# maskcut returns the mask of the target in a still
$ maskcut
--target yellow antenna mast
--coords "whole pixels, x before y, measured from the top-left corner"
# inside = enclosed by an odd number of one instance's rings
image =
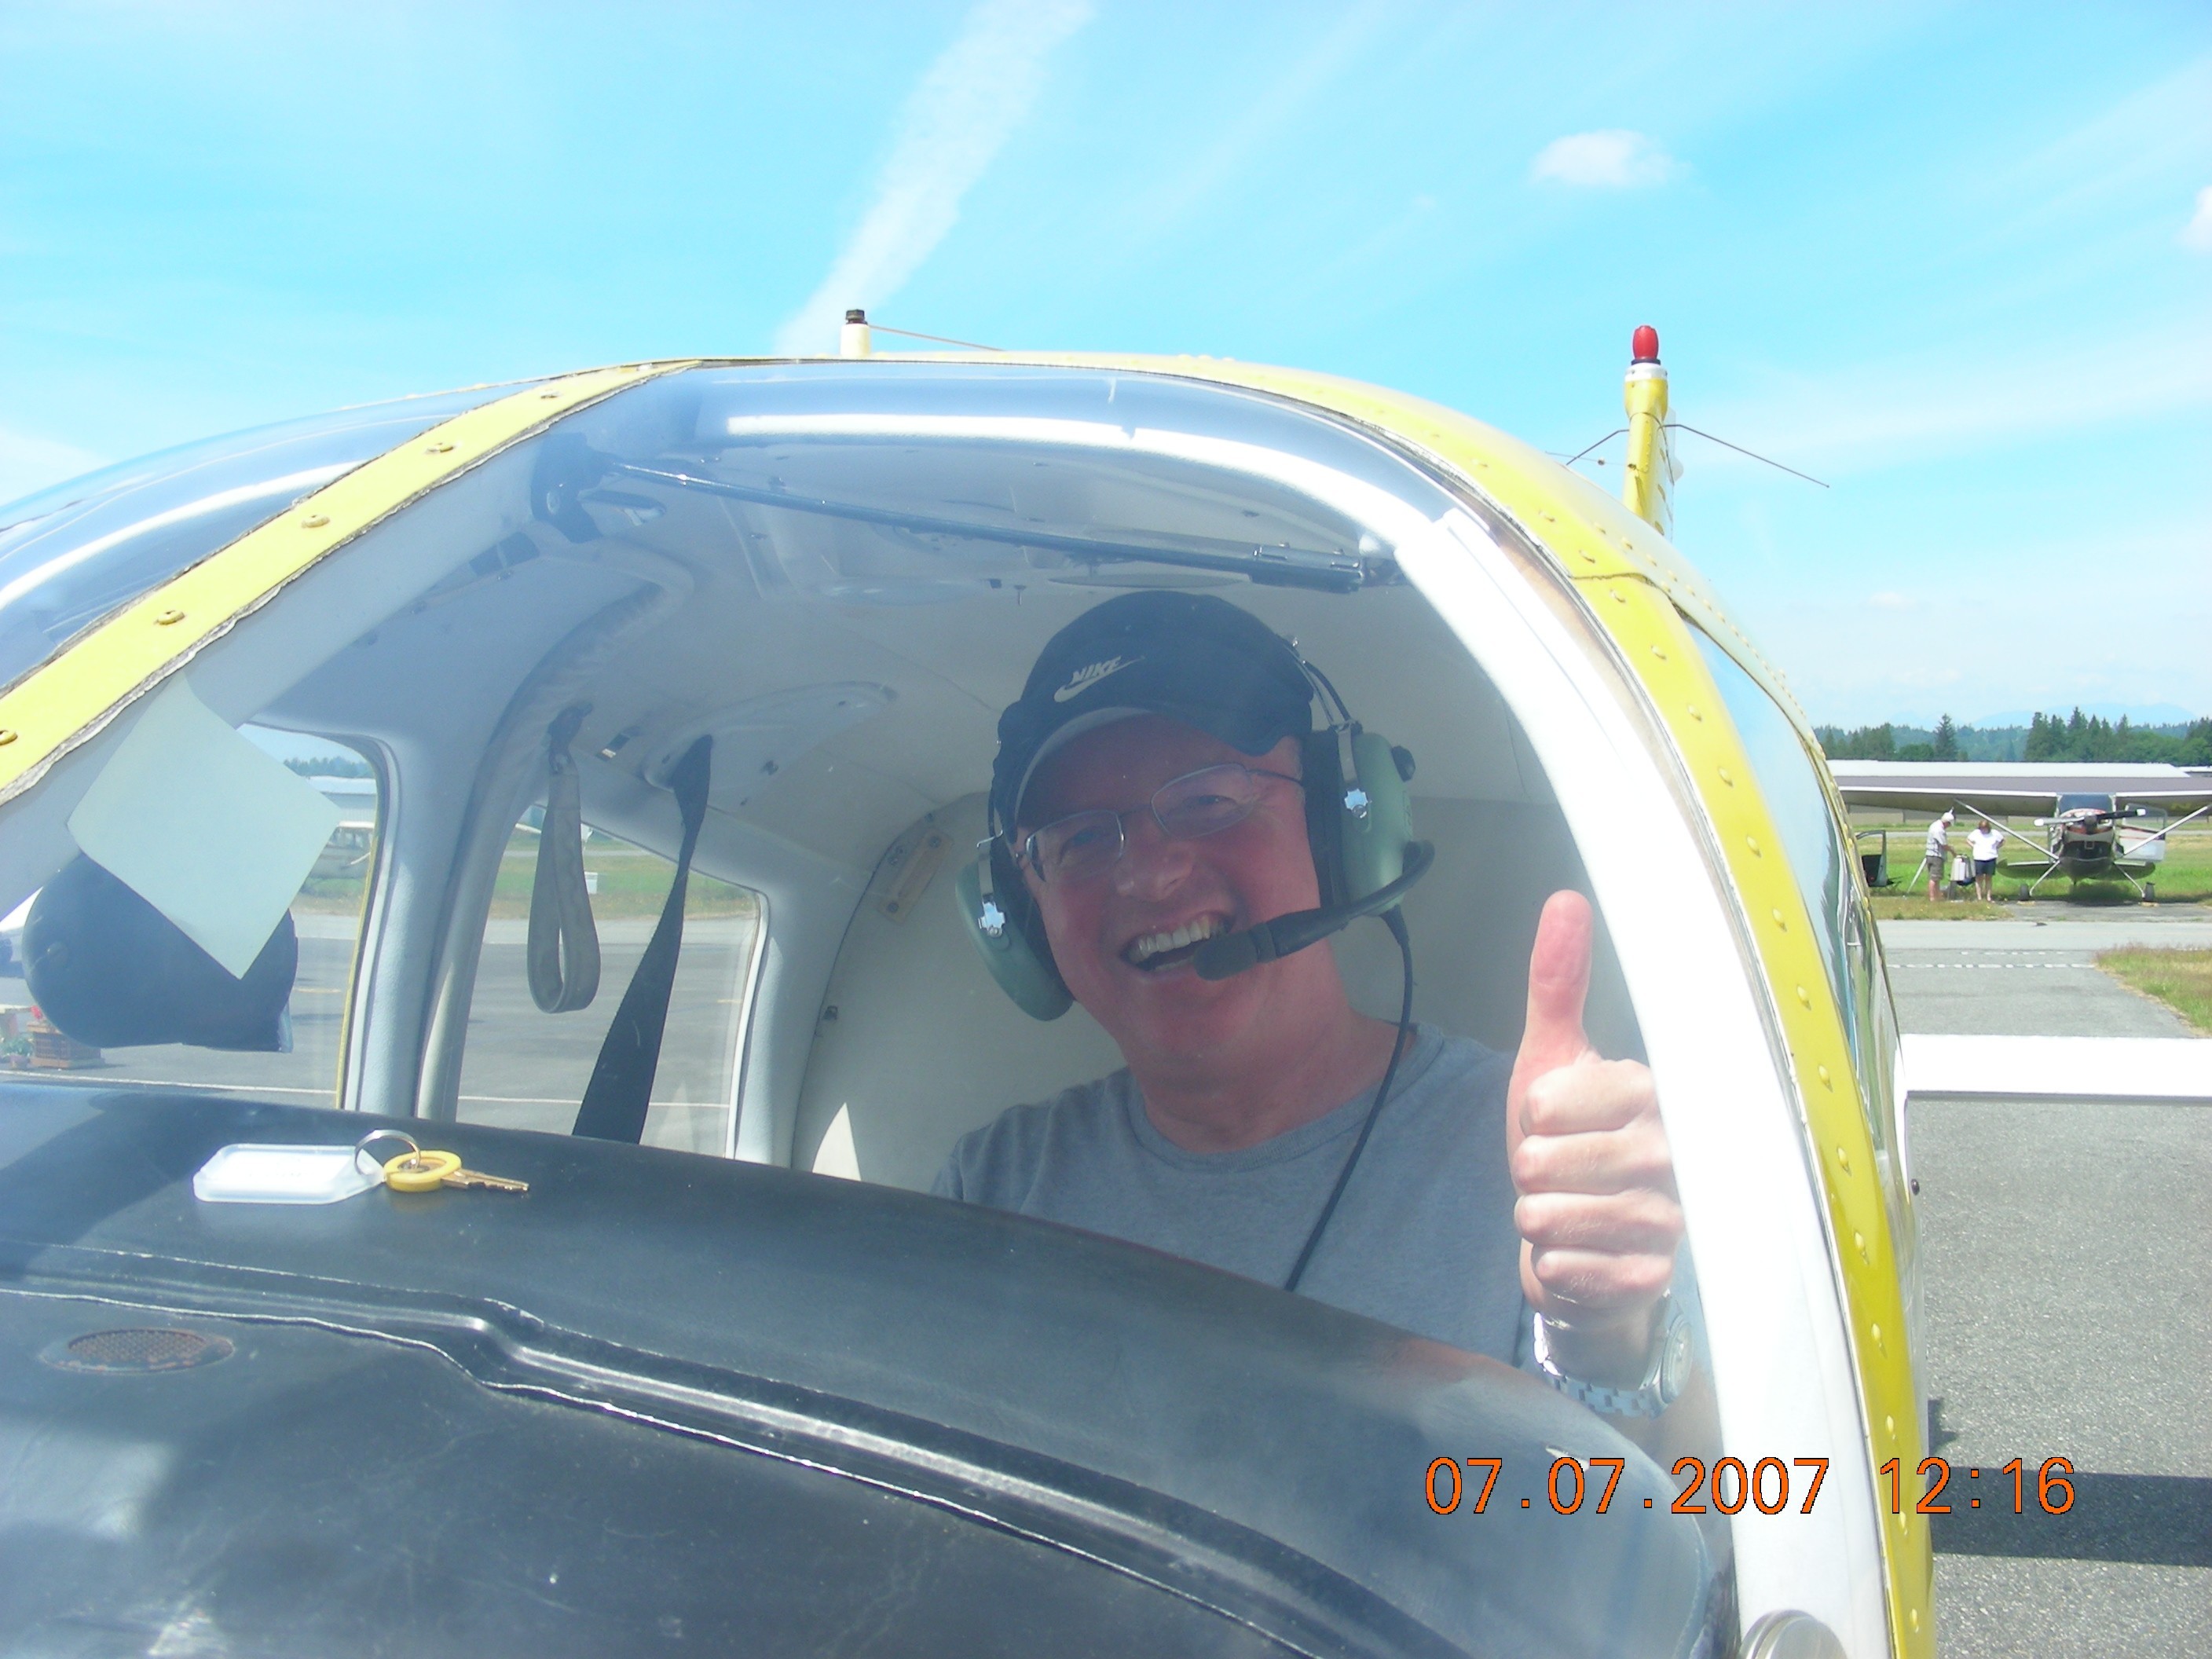
[[[1667,373],[1659,360],[1658,336],[1654,326],[1638,326],[1632,336],[1632,362],[1626,377],[1624,396],[1628,421],[1626,456],[1622,495],[1626,506],[1665,534],[1671,533],[1671,489],[1680,471],[1672,457],[1668,429],[1668,384]]]

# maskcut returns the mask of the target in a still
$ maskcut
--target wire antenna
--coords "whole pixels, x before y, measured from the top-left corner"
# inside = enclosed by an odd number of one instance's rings
[[[906,337],[957,346],[964,349],[1003,353],[1006,349],[987,344],[892,327],[871,319],[869,326],[875,331]]]
[[[1668,429],[1685,430],[1754,459],[1824,489],[1832,488],[1827,483],[1700,429],[1680,422],[1667,422]]]
[[[1627,428],[1624,427],[1607,433],[1565,460],[1563,464],[1571,466],[1601,445],[1626,432]]]

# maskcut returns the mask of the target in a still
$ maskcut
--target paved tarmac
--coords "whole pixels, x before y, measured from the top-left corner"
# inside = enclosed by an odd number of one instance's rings
[[[2034,915],[2004,921],[1914,921],[1882,922],[1881,930],[1902,1028],[1909,1033],[2125,1036],[2201,1036],[2162,1004],[2131,990],[2094,965],[2097,951],[2134,944],[2190,948],[2212,948],[2212,914],[2202,909],[2102,908],[2070,914],[2062,906],[2037,906]]]
[[[602,921],[599,993],[586,1008],[556,1016],[539,1012],[530,998],[524,955],[526,925],[520,921],[489,923],[470,1015],[459,1108],[463,1121],[565,1133],[572,1123],[601,1042],[654,926],[649,918]],[[751,921],[695,917],[687,922],[645,1137],[646,1144],[719,1153],[726,1147],[732,1096],[738,1016],[753,946]],[[297,916],[301,963],[289,1007],[293,1048],[283,1053],[225,1052],[169,1044],[109,1051],[97,1067],[52,1076],[108,1083],[166,1083],[227,1088],[303,1104],[330,1104],[337,1075],[343,997],[351,970],[356,927],[351,917]],[[21,980],[0,980],[0,1004],[25,999]]]
[[[1954,1514],[1936,1522],[1938,1637],[1946,1656],[2212,1654],[2212,1240],[2204,1198],[2212,1187],[2212,1105],[1915,1100],[1911,1115],[1923,1261],[1928,1376],[1936,1404],[1935,1452],[1952,1461]],[[2172,1036],[2196,1035],[2173,1014],[2094,969],[2094,951],[2125,943],[2212,946],[2212,915],[2103,910],[2035,921],[1890,922],[1881,927],[1902,1024],[1910,1032]],[[2051,1455],[2068,1456],[2078,1472],[2073,1508],[2054,1517],[2037,1505],[2033,1473]],[[2005,1463],[2023,1459],[2027,1514],[2014,1517]]]
[[[524,957],[524,923],[494,921],[488,929],[471,1006],[460,1088],[459,1113],[464,1121],[566,1133],[590,1079],[603,1037],[641,956],[653,924],[642,919],[601,924],[601,988],[589,1008],[563,1014],[543,1014],[532,1001]],[[755,930],[751,921],[692,919],[686,924],[645,1134],[646,1144],[720,1154],[727,1145],[739,1015]]]

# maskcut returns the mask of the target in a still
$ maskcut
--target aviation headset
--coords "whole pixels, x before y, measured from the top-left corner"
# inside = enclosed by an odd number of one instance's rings
[[[1430,866],[1431,848],[1412,838],[1406,785],[1413,773],[1413,757],[1355,720],[1328,678],[1258,619],[1214,595],[1146,590],[1109,600],[1066,626],[1042,651],[1021,697],[1001,716],[985,840],[956,878],[961,915],[996,984],[1024,1012],[1042,1021],[1063,1015],[1073,1000],[1054,963],[1037,908],[1019,869],[1015,830],[1022,794],[1041,762],[1073,736],[1134,713],[1158,713],[1207,732],[1248,755],[1262,756],[1286,736],[1300,738],[1308,835],[1321,887],[1322,908],[1273,919],[1204,945],[1193,959],[1200,977],[1220,979],[1315,944],[1360,916],[1388,913]]]

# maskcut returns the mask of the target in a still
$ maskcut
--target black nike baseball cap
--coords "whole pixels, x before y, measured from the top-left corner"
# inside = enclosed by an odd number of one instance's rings
[[[1080,733],[1139,713],[1161,714],[1207,732],[1248,756],[1262,756],[1286,737],[1311,732],[1313,686],[1292,645],[1252,615],[1212,594],[1146,589],[1107,600],[1067,624],[1047,643],[1033,666],[1022,696],[1000,716],[990,801],[998,826],[1010,832],[1018,822],[1022,797],[1042,762]]]

